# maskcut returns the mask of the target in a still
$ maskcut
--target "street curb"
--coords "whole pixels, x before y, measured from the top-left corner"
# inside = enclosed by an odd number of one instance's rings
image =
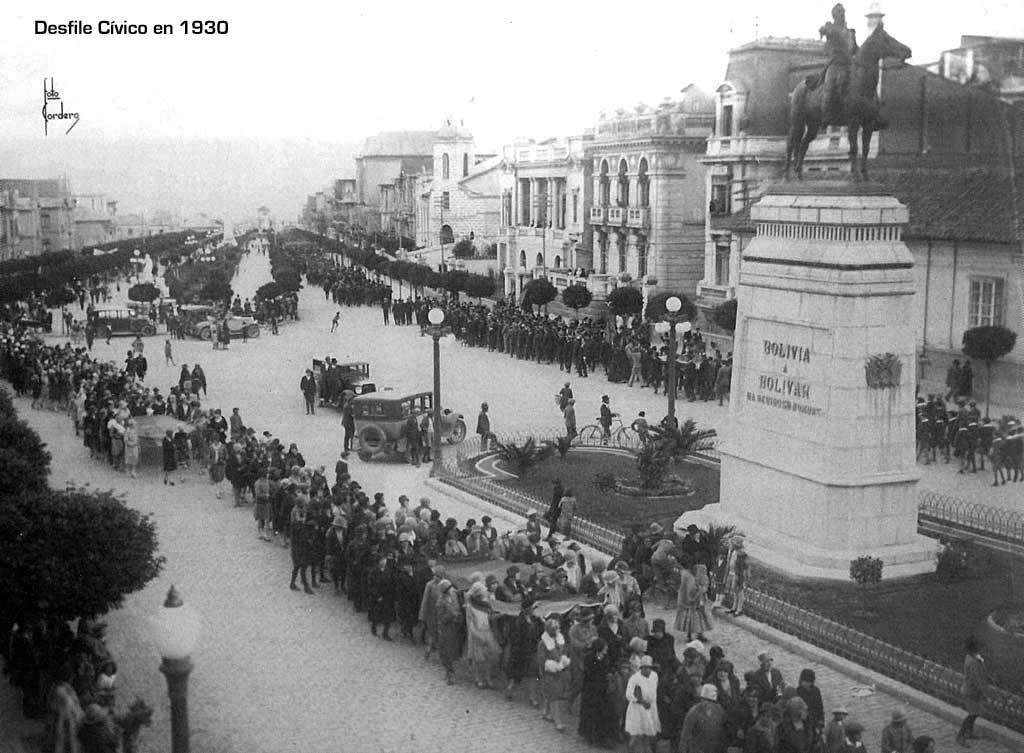
[[[874,686],[878,689],[899,699],[904,703],[944,719],[957,727],[965,715],[963,710],[939,699],[810,644],[770,626],[747,617],[736,617],[719,613],[716,618],[779,646],[806,659],[820,663],[851,677],[861,683]],[[1024,735],[980,717],[976,725],[986,738],[990,738],[1012,750],[1024,751]]]

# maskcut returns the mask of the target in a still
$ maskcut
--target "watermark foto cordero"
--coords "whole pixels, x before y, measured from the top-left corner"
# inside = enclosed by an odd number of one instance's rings
[[[60,93],[55,88],[53,76],[48,79],[44,78],[43,93],[44,94],[42,112],[44,123],[44,135],[48,135],[49,121],[60,121],[69,120],[73,121],[65,132],[67,136],[79,121],[80,117],[78,113],[65,112]],[[59,112],[53,111],[57,103],[61,104]]]

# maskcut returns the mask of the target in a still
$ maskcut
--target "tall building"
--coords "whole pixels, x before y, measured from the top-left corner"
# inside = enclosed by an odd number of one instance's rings
[[[1011,103],[1024,102],[1024,39],[1014,38],[962,35],[959,48],[943,51],[938,62],[927,67],[930,71],[950,80],[979,87]]]
[[[22,247],[25,255],[70,250],[75,246],[74,200],[69,190],[66,179],[14,179],[0,178],[0,193],[14,192],[22,199],[28,198],[38,212],[38,216],[32,224],[36,225],[38,244],[29,243],[26,235]],[[27,227],[29,223],[23,217],[22,228]]]
[[[591,230],[587,215],[592,196],[591,161],[585,154],[585,147],[593,139],[591,134],[540,141],[519,141],[503,148],[503,163],[499,179],[502,190],[501,233],[497,250],[499,269],[503,270],[506,295],[520,293],[524,283],[537,274],[544,274],[559,287],[565,287],[574,278],[573,270],[592,267]]]
[[[659,288],[689,292],[695,288],[703,270],[705,203],[702,159],[714,116],[714,98],[692,85],[685,88],[677,100],[667,99],[655,109],[640,105],[633,112],[621,111],[599,118],[592,141],[586,144],[585,155],[590,160],[593,202],[587,216],[593,232],[591,265],[596,275],[656,282]]]
[[[917,285],[913,315],[919,332],[918,378],[924,391],[941,388],[951,359],[960,358],[964,330],[997,323],[1024,332],[1024,192],[1019,177],[1024,166],[1024,111],[975,86],[963,85],[916,66],[883,66],[881,76],[882,109],[890,127],[874,135],[868,167],[870,177],[909,208],[910,222],[903,235],[914,256]],[[718,88],[716,131],[707,144],[707,202],[715,208],[707,223],[703,278],[698,289],[698,305],[707,311],[735,295],[744,249],[756,231],[748,210],[768,186],[783,179],[786,146],[788,94],[808,73],[820,71],[823,58],[819,42],[767,39],[731,50],[725,80]],[[829,130],[812,143],[806,165],[807,178],[848,176],[849,168],[846,133]],[[1024,377],[1024,348],[1019,346],[993,369],[992,400],[997,403],[1019,405]],[[984,369],[977,369],[974,386],[984,390]]]
[[[74,208],[73,212],[75,245],[77,249],[91,248],[117,239],[117,202],[108,200],[104,194],[79,194],[74,197]]]
[[[361,213],[363,224],[380,222],[376,210],[380,207],[382,186],[390,186],[403,174],[417,174],[423,169],[431,170],[434,156],[434,141],[437,135],[437,131],[384,131],[366,139],[359,154],[355,159],[356,200],[358,205],[375,211]],[[368,232],[381,229],[379,225],[365,228]]]

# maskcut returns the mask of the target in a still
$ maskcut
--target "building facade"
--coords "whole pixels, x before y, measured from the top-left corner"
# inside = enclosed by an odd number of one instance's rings
[[[585,153],[585,147],[593,139],[591,134],[539,141],[521,141],[504,147],[500,180],[501,190],[501,231],[497,246],[498,268],[504,272],[504,290],[506,295],[519,294],[525,281],[536,275],[546,275],[560,287],[566,286],[576,269],[592,269],[591,226],[588,221],[588,211],[592,201],[591,161]]]
[[[663,289],[692,291],[700,279],[703,268],[705,206],[703,157],[714,116],[714,98],[690,85],[678,100],[667,100],[656,108],[639,107],[633,112],[619,111],[611,116],[602,116],[595,129],[593,141],[586,144],[585,153],[591,164],[592,201],[587,218],[592,230],[592,255],[590,266],[594,273],[624,280],[645,280]]]
[[[946,79],[919,66],[883,68],[880,84],[883,111],[891,125],[875,135],[868,167],[870,177],[909,208],[910,223],[903,235],[914,256],[917,293],[912,313],[918,330],[918,378],[923,391],[942,389],[946,371],[953,358],[960,358],[964,330],[996,323],[1024,332],[1024,241],[1020,219],[1024,214],[1024,196],[1017,177],[1024,166],[1024,113],[985,90]],[[820,70],[821,54],[815,55],[813,42],[797,40],[762,40],[731,51],[725,81],[718,89],[716,132],[707,145],[707,202],[715,208],[707,222],[703,278],[698,289],[698,305],[706,312],[735,295],[743,251],[755,232],[748,210],[767,187],[784,179],[787,95],[809,71]],[[819,136],[808,151],[807,177],[843,179],[849,170],[845,134],[831,131]],[[1024,380],[1024,347],[1019,346],[993,369],[992,398],[996,404],[1020,405]],[[984,369],[976,369],[975,387],[984,394]]]
[[[377,209],[381,204],[381,186],[389,186],[404,173],[415,174],[424,169],[431,170],[434,156],[434,143],[437,131],[386,131],[366,139],[360,153],[355,159],[356,201],[360,205]],[[379,227],[365,229],[378,231]]]
[[[21,215],[20,226],[23,232],[34,225],[38,243],[29,242],[27,235],[20,246],[26,255],[72,250],[75,246],[74,200],[65,179],[0,179],[0,194],[14,192],[16,196],[15,202]],[[30,205],[39,215],[32,221],[24,215]],[[28,199],[27,203],[16,199]]]
[[[962,84],[974,85],[998,96],[1005,101],[1012,103],[1024,102],[1024,39],[962,35],[959,48],[943,51],[938,62],[928,67],[930,71]]]
[[[0,261],[38,255],[42,250],[39,222],[39,211],[36,201],[30,196],[23,198],[16,189],[0,190]]]
[[[117,240],[117,202],[108,200],[104,194],[81,194],[74,197],[74,208],[73,212],[74,224],[75,248],[82,249]]]

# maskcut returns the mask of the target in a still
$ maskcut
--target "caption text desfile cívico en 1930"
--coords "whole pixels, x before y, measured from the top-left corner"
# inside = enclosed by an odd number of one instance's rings
[[[90,35],[94,34],[115,36],[168,35],[180,34],[197,36],[204,35],[226,35],[229,31],[229,23],[225,20],[184,20],[174,23],[158,23],[154,24],[136,23],[125,21],[101,20],[92,24],[81,20],[70,20],[55,24],[44,20],[35,20],[34,25],[34,35],[73,36]]]

